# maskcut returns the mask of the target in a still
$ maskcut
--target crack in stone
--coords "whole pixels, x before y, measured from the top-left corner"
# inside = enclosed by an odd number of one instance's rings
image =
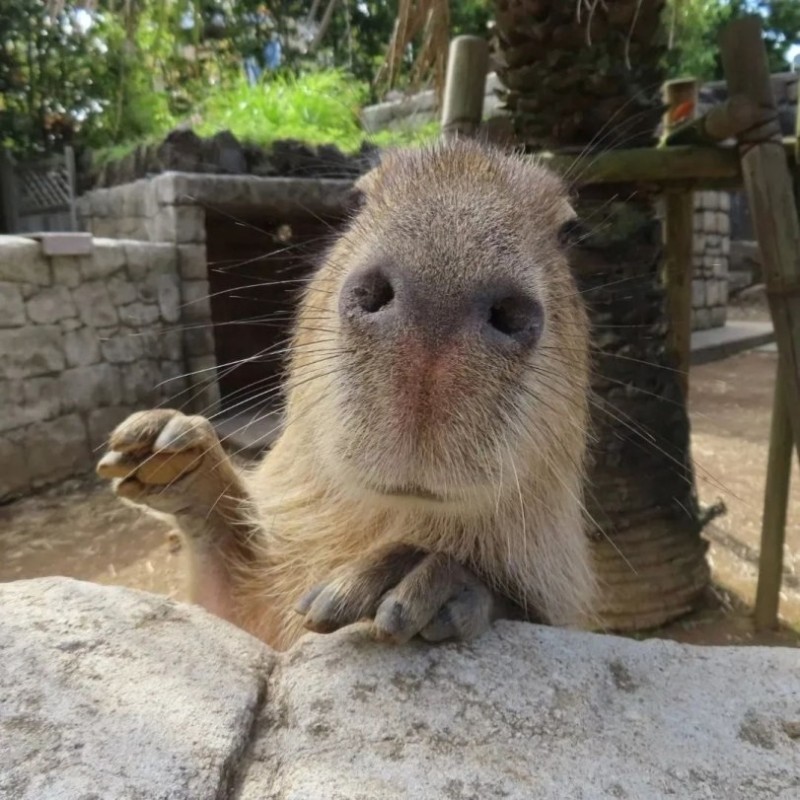
[[[257,736],[262,715],[268,701],[268,686],[277,666],[277,658],[270,652],[264,654],[257,667],[258,681],[256,699],[246,726],[247,730],[239,745],[230,753],[222,767],[219,785],[215,800],[234,800],[240,796],[250,764],[250,758]]]

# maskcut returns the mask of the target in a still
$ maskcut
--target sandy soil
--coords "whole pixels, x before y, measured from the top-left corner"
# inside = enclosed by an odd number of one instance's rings
[[[754,635],[747,610],[754,597],[771,401],[777,357],[775,353],[755,351],[692,369],[690,407],[693,429],[693,446],[701,501],[708,504],[723,500],[728,512],[707,527],[715,585],[706,609],[663,630],[649,634],[693,642],[800,644],[800,636],[788,628],[774,633]],[[107,487],[89,479],[69,483],[0,507],[0,581],[51,575],[63,575],[101,583],[131,586],[183,599],[184,554],[168,528],[115,501]],[[800,497],[797,464],[795,459],[787,535],[782,617],[800,631]]]

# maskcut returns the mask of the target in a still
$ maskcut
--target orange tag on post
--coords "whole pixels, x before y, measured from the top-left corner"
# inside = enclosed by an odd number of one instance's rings
[[[683,121],[690,117],[694,109],[695,103],[691,99],[676,106],[671,115],[671,121],[673,124],[682,122]]]

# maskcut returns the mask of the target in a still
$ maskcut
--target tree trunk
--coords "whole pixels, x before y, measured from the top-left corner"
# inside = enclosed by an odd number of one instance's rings
[[[689,449],[689,420],[680,385],[666,350],[667,319],[661,267],[663,246],[652,192],[641,186],[584,187],[577,192],[576,207],[586,229],[572,250],[574,268],[592,317],[594,358],[592,442],[586,499],[602,592],[598,615],[602,626],[619,631],[655,627],[694,609],[708,584],[709,577]],[[610,0],[605,4],[573,0],[497,0],[497,17],[500,75],[508,89],[506,102],[513,115],[517,136],[533,151],[544,148],[591,150],[652,144],[660,109],[660,61],[663,50],[659,21],[663,0]]]

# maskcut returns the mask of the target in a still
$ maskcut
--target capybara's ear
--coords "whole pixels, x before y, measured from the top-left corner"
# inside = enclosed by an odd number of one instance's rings
[[[355,181],[353,188],[356,193],[363,196],[369,196],[376,186],[378,182],[379,174],[381,167],[378,165],[370,170]]]
[[[347,194],[346,207],[352,211],[358,211],[363,207],[367,199],[374,193],[379,181],[379,172],[381,168],[379,164],[358,178],[353,184]]]

